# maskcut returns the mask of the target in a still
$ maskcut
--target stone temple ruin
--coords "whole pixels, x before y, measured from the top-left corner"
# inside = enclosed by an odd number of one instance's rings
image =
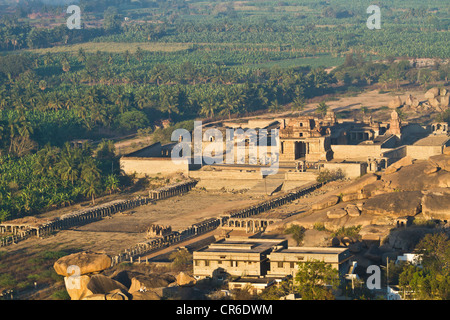
[[[164,226],[152,224],[147,228],[146,235],[147,233],[146,237],[147,239],[152,238],[163,237],[172,233],[172,229],[171,226]]]
[[[445,147],[450,145],[448,124],[438,122],[425,125],[401,120],[397,109],[389,110],[390,118],[386,121],[376,121],[370,116],[365,115],[362,120],[348,119],[338,119],[332,110],[322,117],[309,115],[275,118],[263,118],[209,123],[202,126],[202,151],[223,145],[223,154],[214,154],[215,159],[223,159],[222,163],[214,162],[195,164],[192,158],[186,158],[176,163],[171,159],[171,152],[179,142],[163,145],[156,143],[120,158],[121,166],[125,173],[143,176],[154,176],[178,173],[199,181],[196,186],[212,190],[246,191],[253,194],[270,195],[277,191],[285,191],[315,181],[318,174],[323,170],[341,170],[347,178],[353,179],[368,173],[380,172],[404,157],[410,157],[417,160],[425,160],[432,156],[442,154]],[[225,132],[229,129],[242,129],[244,133],[250,130],[267,130],[269,142],[272,129],[279,129],[279,142],[275,145],[267,145],[269,157],[278,153],[278,173],[271,175],[264,175],[261,170],[272,163],[259,160],[251,162],[249,140],[244,137],[245,157],[238,159],[239,142],[236,138],[231,148],[225,141]],[[433,92],[435,98],[445,104],[445,99],[449,94],[444,88],[437,92]],[[209,129],[215,129],[222,133],[224,141],[216,141],[216,137],[208,135]],[[230,153],[236,158],[234,164],[225,161]],[[416,100],[409,96],[406,100],[409,104]],[[256,145],[256,149],[259,153],[262,146]],[[400,106],[408,108],[402,100]],[[431,97],[431,92],[427,92],[427,96]]]

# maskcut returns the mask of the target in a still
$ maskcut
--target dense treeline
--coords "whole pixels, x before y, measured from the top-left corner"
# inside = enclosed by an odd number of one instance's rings
[[[114,151],[114,145],[109,142],[102,142],[95,151],[88,144],[82,148],[70,146],[68,142],[61,148],[46,146],[34,154],[29,154],[22,157],[14,157],[9,155],[0,157],[0,221],[38,213],[44,210],[69,205],[81,200],[90,199],[94,202],[97,195],[115,192],[119,190],[121,184],[118,173],[118,166]],[[96,157],[91,156],[96,153]]]
[[[99,145],[100,153],[88,146],[81,149],[69,147],[68,141],[85,138],[95,140],[142,131],[147,133],[169,120],[174,126],[189,124],[195,118],[229,118],[265,110],[276,112],[288,105],[294,110],[301,110],[308,99],[377,83],[386,88],[398,88],[400,81],[421,84],[425,89],[429,83],[441,80],[448,81],[449,64],[419,70],[405,60],[397,62],[389,56],[434,57],[449,58],[447,21],[431,8],[418,10],[388,11],[385,28],[372,32],[365,27],[365,1],[358,2],[352,10],[336,2],[304,1],[303,5],[311,10],[290,12],[298,5],[295,1],[248,3],[248,10],[239,10],[236,3],[172,0],[130,2],[126,0],[104,1],[80,1],[83,12],[103,22],[93,27],[70,31],[64,24],[50,28],[41,28],[26,16],[37,11],[61,16],[62,7],[49,5],[41,8],[38,1],[20,1],[16,14],[2,15],[0,22],[0,69],[0,219],[14,218],[82,200],[122,188],[112,144],[104,142]],[[172,42],[187,43],[184,48],[162,52],[123,49],[117,53],[85,50],[81,44],[79,51],[59,52],[51,47],[63,45],[88,42],[96,44],[107,40],[122,47],[131,42],[164,44],[170,47]],[[327,58],[343,59],[343,64],[330,72],[319,66]],[[313,66],[302,66],[298,61],[305,58],[319,61]],[[275,67],[278,62],[286,62],[285,67]],[[371,60],[378,55],[387,61]],[[124,16],[132,18],[125,23]],[[402,15],[410,20],[401,20]]]

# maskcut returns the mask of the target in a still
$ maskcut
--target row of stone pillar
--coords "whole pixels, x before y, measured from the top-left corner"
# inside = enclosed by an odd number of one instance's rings
[[[197,181],[190,181],[170,186],[169,186],[149,191],[149,197],[153,200],[157,200],[164,199],[184,193],[189,192],[197,183]]]
[[[276,198],[268,200],[264,202],[238,211],[230,214],[226,217],[222,218],[222,226],[227,222],[228,218],[244,218],[252,216],[278,207],[295,200],[315,190],[323,185],[322,183],[318,183],[309,187],[298,190]]]
[[[46,235],[51,233],[57,230],[65,229],[71,227],[88,223],[102,218],[109,215],[126,210],[142,205],[147,204],[151,202],[151,200],[147,198],[138,198],[140,199],[125,200],[111,204],[104,205],[88,210],[81,212],[77,214],[71,214],[63,216],[45,225],[39,227],[36,234],[38,237]]]
[[[11,235],[1,238],[0,239],[0,247],[8,246],[9,245],[14,244],[29,237],[31,233],[31,230],[27,230],[17,234]]]
[[[112,265],[117,264],[124,261],[132,261],[134,257],[149,253],[155,250],[175,244],[194,236],[200,235],[215,229],[220,226],[221,222],[220,219],[213,218],[204,221],[200,223],[195,224],[185,229],[180,232],[174,232],[170,234],[160,238],[151,240],[147,242],[138,244],[130,249],[126,249],[125,252],[116,256],[112,260]]]

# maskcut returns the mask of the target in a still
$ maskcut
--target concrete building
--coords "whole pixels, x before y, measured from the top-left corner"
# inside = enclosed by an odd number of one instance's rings
[[[221,278],[227,275],[242,277],[258,277],[265,276],[269,268],[268,256],[271,252],[282,249],[287,248],[287,240],[271,239],[263,239],[241,238],[227,238],[211,244],[208,246],[193,252],[194,276],[197,278],[203,278],[207,277],[216,278]]]
[[[292,247],[272,252],[268,257],[270,264],[270,269],[267,274],[268,276],[275,277],[294,276],[297,272],[299,263],[316,260],[323,261],[330,264],[335,269],[339,271],[340,275],[343,275],[347,273],[350,267],[351,258],[352,256],[350,252],[347,248],[323,247]]]
[[[265,280],[259,280],[259,286],[263,282],[267,284],[275,279],[284,279],[295,275],[298,269],[298,263],[314,260],[324,261],[344,275],[349,271],[352,256],[347,248],[323,247],[287,247],[287,240],[273,239],[249,238],[232,237],[221,240],[197,251],[193,252],[194,270],[194,276],[197,278],[223,278],[227,275],[235,276],[241,278],[242,282],[249,283],[249,278],[264,278]]]

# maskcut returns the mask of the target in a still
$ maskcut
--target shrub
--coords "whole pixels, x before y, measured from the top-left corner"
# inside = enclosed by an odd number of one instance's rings
[[[345,178],[345,174],[342,169],[338,169],[334,170],[324,169],[318,175],[316,180],[318,181],[316,182],[322,183],[339,180],[343,180]]]

